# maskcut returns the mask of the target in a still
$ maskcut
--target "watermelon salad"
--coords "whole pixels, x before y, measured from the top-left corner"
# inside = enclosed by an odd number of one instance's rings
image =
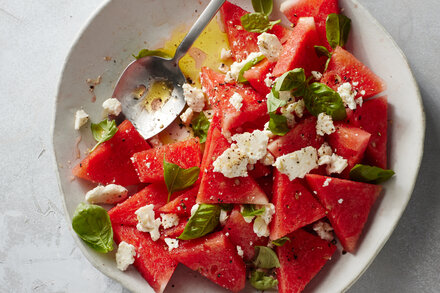
[[[385,83],[345,48],[349,34],[351,20],[340,12],[337,0],[286,0],[279,8],[291,23],[288,27],[271,18],[273,1],[252,1],[255,12],[249,12],[226,1],[219,12],[230,46],[223,48],[219,58],[226,62],[219,68],[201,67],[199,88],[192,80],[183,86],[187,107],[176,123],[184,130],[190,129],[190,135],[179,141],[164,143],[157,137],[145,141],[128,119],[117,125],[115,117],[121,114],[121,105],[116,99],[109,99],[102,105],[111,118],[90,126],[97,144],[72,171],[75,176],[97,184],[86,196],[75,212],[72,222],[73,229],[88,245],[100,253],[116,250],[115,265],[124,272],[132,264],[156,292],[163,292],[179,263],[199,273],[221,287],[234,292],[243,291],[247,279],[257,290],[277,290],[281,292],[301,292],[335,253],[354,253],[361,244],[360,237],[372,207],[382,192],[381,183],[393,177],[394,171],[387,169],[387,96],[377,96],[385,90]],[[79,129],[88,119],[87,112],[78,110],[74,128]]]

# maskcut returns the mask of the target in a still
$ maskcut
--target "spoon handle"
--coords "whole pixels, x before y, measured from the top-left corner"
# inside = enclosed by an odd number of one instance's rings
[[[194,24],[177,49],[175,54],[172,60],[177,63],[187,52],[190,48],[194,42],[215,15],[219,9],[223,4],[226,0],[211,0],[208,5]]]

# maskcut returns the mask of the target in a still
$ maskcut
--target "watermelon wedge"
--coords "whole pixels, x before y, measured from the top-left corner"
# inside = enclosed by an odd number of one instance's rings
[[[207,67],[202,67],[201,69],[200,78],[203,92],[207,95],[209,102],[211,106],[216,107],[216,103],[217,99],[216,99],[218,87],[219,84],[224,84],[225,82],[225,75],[217,72]]]
[[[173,200],[167,203],[158,209],[159,212],[164,213],[171,213],[176,214],[180,216],[190,216],[191,214],[190,212],[192,207],[196,202],[197,195],[199,187],[199,184],[193,184],[195,185],[186,190],[180,195]]]
[[[113,183],[125,186],[139,184],[139,179],[133,166],[130,159],[133,154],[138,152],[150,149],[149,145],[128,120],[126,120],[120,124],[116,133],[111,139],[103,143],[99,146],[76,166],[73,168],[72,173],[77,177],[91,181],[96,183],[107,184]]]
[[[354,253],[356,249],[358,240],[369,215],[370,209],[382,190],[381,186],[341,179],[309,174],[306,177],[307,182],[312,190],[316,191],[319,199],[328,212],[328,217],[335,232],[342,245],[347,252]]]
[[[258,162],[253,166],[253,170],[248,170],[249,177],[250,176],[254,179],[259,179],[259,178],[268,176],[272,173],[272,169],[271,166],[266,166],[259,162]]]
[[[114,239],[118,244],[123,241],[127,242],[135,247],[136,253],[134,265],[143,277],[155,291],[157,293],[163,292],[173,273],[178,264],[178,262],[171,258],[166,245],[161,241],[152,241],[148,233],[144,233],[137,230],[135,227],[125,226],[113,223]]]
[[[244,77],[255,90],[263,96],[266,96],[270,92],[270,88],[266,85],[265,80],[268,73],[270,73],[275,65],[276,64],[265,59],[245,72],[243,75]]]
[[[274,188],[272,201],[275,206],[275,213],[270,224],[270,240],[276,240],[296,230],[325,217],[325,210],[321,205],[314,197],[304,184],[304,180],[296,179],[292,181],[285,175],[275,170]]]
[[[330,258],[336,250],[336,246],[328,242],[301,229],[300,229],[287,236],[292,240],[287,242],[282,246],[276,248],[281,267],[277,271],[278,283],[278,291],[281,293],[300,293],[311,280],[321,269]]]
[[[233,292],[237,292],[243,289],[245,285],[246,273],[245,265],[240,256],[238,256],[236,248],[222,232],[217,232],[208,236],[190,241],[184,242],[176,249],[171,252],[173,258],[193,270],[198,272],[215,283]]]
[[[161,232],[160,239],[164,240],[166,238],[176,238],[182,234],[187,223],[189,219],[188,217],[184,218],[181,218],[178,225],[167,229],[161,230]]]

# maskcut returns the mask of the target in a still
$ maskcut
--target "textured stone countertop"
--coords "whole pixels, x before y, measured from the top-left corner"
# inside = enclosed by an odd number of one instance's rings
[[[62,69],[63,62],[76,35],[94,10],[99,6],[102,0],[47,1],[0,0],[0,127],[2,136],[0,146],[0,164],[2,172],[0,179],[0,292],[124,292],[122,286],[102,274],[89,264],[76,246],[68,228],[70,224],[66,222],[54,168],[54,157],[51,144],[51,128],[57,85]],[[407,56],[420,87],[426,113],[426,131],[425,152],[417,184],[411,200],[396,230],[372,265],[349,292],[440,292],[440,81],[440,0],[360,0],[391,34]]]

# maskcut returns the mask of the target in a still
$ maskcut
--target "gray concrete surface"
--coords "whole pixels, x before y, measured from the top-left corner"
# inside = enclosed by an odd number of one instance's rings
[[[0,182],[0,292],[125,292],[121,285],[109,279],[91,266],[76,247],[63,214],[61,199],[56,180],[51,143],[51,127],[57,82],[61,73],[63,61],[77,33],[92,12],[103,0],[48,1],[0,0],[0,166],[2,171]],[[439,116],[440,110],[440,2],[436,0],[360,0],[392,35],[407,56],[420,87],[426,112],[427,128],[424,157],[416,188],[410,203],[393,235],[367,272],[352,288],[349,292],[440,292],[440,120]]]

